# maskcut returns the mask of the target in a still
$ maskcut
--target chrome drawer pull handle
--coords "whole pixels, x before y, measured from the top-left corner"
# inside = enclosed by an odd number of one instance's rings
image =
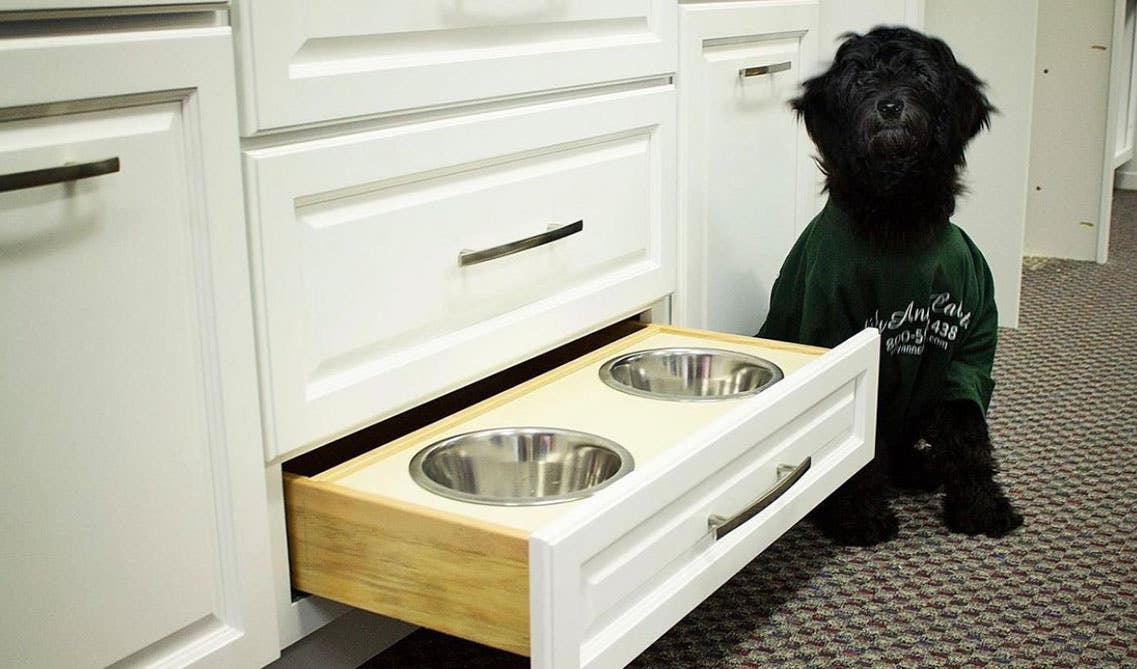
[[[551,226],[548,231],[536,235],[512,242],[482,250],[476,251],[465,249],[460,252],[458,258],[459,267],[464,267],[503,257],[559,240],[583,230],[583,219],[570,224],[561,226]]]
[[[748,507],[733,517],[729,518],[712,514],[708,520],[708,525],[716,540],[724,536],[734,530],[769,506],[795,484],[810,469],[812,461],[811,457],[807,457],[802,463],[795,467],[788,465],[779,465],[777,472],[779,480],[774,486]]]
[[[118,157],[78,164],[70,164],[52,168],[0,175],[0,192],[5,192],[79,180],[117,172],[120,170],[120,162]]]
[[[778,63],[739,69],[739,78],[745,78],[786,71],[792,68],[790,60]]]

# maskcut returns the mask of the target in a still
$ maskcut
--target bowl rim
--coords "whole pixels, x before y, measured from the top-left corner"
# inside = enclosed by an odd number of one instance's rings
[[[637,350],[620,355],[605,362],[599,369],[600,379],[608,386],[623,393],[648,399],[687,402],[717,402],[745,398],[758,394],[784,378],[784,373],[777,364],[753,354],[728,349],[709,347],[673,346]],[[769,380],[750,390],[723,395],[683,395],[674,393],[646,391],[626,385],[617,380],[611,371],[618,365],[636,358],[664,354],[703,354],[722,355],[743,360],[772,373]]]
[[[631,452],[611,439],[585,431],[569,428],[538,426],[505,426],[467,431],[437,440],[418,450],[412,458],[408,466],[410,476],[414,482],[427,491],[452,500],[492,506],[542,506],[578,500],[588,497],[605,488],[635,470],[635,461]],[[447,487],[430,478],[423,469],[423,464],[430,455],[470,436],[503,433],[552,433],[567,434],[585,438],[593,445],[613,451],[619,459],[620,465],[614,474],[596,485],[576,491],[541,497],[501,497],[471,493]]]

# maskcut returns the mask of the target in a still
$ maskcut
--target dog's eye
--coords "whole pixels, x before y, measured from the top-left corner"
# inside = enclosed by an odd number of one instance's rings
[[[873,80],[872,75],[867,73],[861,73],[856,76],[855,81],[856,86],[864,86],[870,84]]]

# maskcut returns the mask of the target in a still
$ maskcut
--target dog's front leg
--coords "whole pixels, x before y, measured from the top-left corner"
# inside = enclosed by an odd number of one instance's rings
[[[944,479],[944,522],[950,530],[972,535],[983,534],[993,537],[1003,536],[1021,525],[1023,521],[993,477],[996,469],[992,446],[986,421],[979,406],[970,401],[957,400],[942,403],[933,411],[925,437],[932,445],[942,468]]]
[[[889,505],[885,493],[885,479],[883,465],[877,457],[862,468],[818,506],[812,517],[822,533],[835,543],[845,545],[868,546],[890,540],[898,534],[899,525],[897,517]]]

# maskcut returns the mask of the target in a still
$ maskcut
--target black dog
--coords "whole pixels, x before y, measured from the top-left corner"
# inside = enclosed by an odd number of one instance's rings
[[[957,62],[946,43],[905,28],[877,28],[864,35],[847,34],[829,71],[805,82],[802,95],[791,102],[818,148],[830,201],[797,241],[773,287],[770,312],[759,336],[832,347],[867,326],[877,327],[882,335],[876,458],[820,506],[814,516],[825,533],[839,543],[869,545],[894,537],[899,525],[884,493],[888,475],[900,487],[933,490],[944,484],[944,520],[951,531],[1000,537],[1023,523],[994,478],[995,463],[985,417],[993,386],[991,375],[998,329],[990,271],[981,253],[961,229],[951,224],[966,144],[988,124],[992,109],[975,74]]]

